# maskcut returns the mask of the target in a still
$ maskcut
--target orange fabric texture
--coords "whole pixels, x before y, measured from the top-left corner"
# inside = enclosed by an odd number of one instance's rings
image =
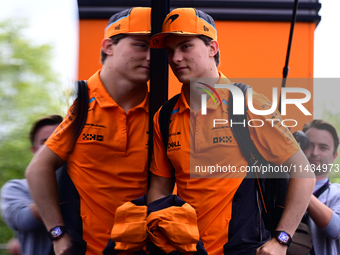
[[[146,239],[147,241],[146,232],[146,224],[147,210],[147,206],[138,206],[130,202],[128,202],[117,208],[115,216],[114,225],[111,232],[111,239],[116,243],[115,250],[126,250],[133,251],[146,250]]]
[[[153,48],[164,48],[164,41],[165,37],[171,34],[182,35],[204,35],[213,39],[217,41],[217,32],[215,27],[202,18],[197,15],[195,8],[179,8],[172,11],[168,14],[164,20],[162,28],[162,32],[155,35],[151,37],[150,46]]]
[[[185,203],[181,207],[177,206],[173,206],[157,211],[150,213],[147,218],[147,230],[149,239],[159,248],[167,254],[173,251],[179,251],[185,253],[196,252],[196,245],[199,240],[199,234],[197,226],[197,219],[196,212],[189,204]]]
[[[72,106],[65,119],[47,141],[46,145],[68,163],[68,172],[80,195],[80,211],[83,222],[83,237],[87,244],[87,251],[86,255],[101,254],[109,239],[115,216],[116,209],[124,203],[143,196],[147,191],[148,123],[148,94],[140,105],[130,109],[127,113],[110,97],[99,78],[100,70],[87,81],[89,90],[88,116],[84,127],[74,146],[74,149],[71,153],[73,133],[69,126],[73,119]]]
[[[131,9],[131,10],[126,16],[122,17],[118,17],[118,19],[107,26],[105,30],[104,37],[109,38],[115,35],[120,34],[128,33],[141,34],[151,34],[151,8],[145,7],[136,7]]]
[[[216,100],[216,105],[210,97],[207,103],[207,115],[202,115],[200,111],[196,114],[191,110],[182,92],[174,110],[169,127],[169,136],[167,154],[164,147],[158,120],[159,116],[159,110],[154,116],[154,149],[151,170],[154,175],[171,178],[172,168],[168,161],[167,156],[175,169],[176,183],[179,197],[191,205],[196,210],[198,223],[199,233],[205,248],[209,254],[216,255],[223,254],[223,245],[228,242],[229,224],[232,217],[232,206],[234,195],[247,174],[238,170],[248,165],[234,137],[229,124],[220,125],[216,128],[212,128],[213,119],[228,119],[228,105]],[[265,159],[278,165],[282,164],[298,151],[299,147],[289,130],[278,123],[271,128],[271,123],[264,119],[281,118],[279,114],[275,113],[268,116],[258,116],[247,111],[247,119],[262,119],[266,125],[262,127],[250,127],[251,138],[258,150]],[[268,99],[261,95],[253,92],[253,104],[256,109],[269,109]],[[217,166],[235,167],[238,172],[216,173],[210,174],[203,166]],[[229,89],[216,89],[222,101],[229,101]]]

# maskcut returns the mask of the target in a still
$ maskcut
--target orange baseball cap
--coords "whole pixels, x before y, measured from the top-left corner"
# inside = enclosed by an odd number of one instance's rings
[[[178,8],[170,12],[166,17],[163,23],[162,32],[155,35],[151,37],[150,42],[150,48],[164,48],[164,40],[166,36],[171,35],[204,35],[217,41],[217,33],[214,22],[213,18],[209,15],[202,11],[194,8]]]
[[[135,8],[128,9],[115,14],[110,18],[108,26],[105,28],[104,37],[109,38],[115,35],[122,34],[131,34],[129,33],[138,34],[151,34],[151,8],[147,7],[133,7]]]

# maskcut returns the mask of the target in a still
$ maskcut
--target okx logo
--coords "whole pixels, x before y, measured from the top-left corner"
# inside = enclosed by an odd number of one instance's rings
[[[87,134],[83,133],[83,138],[81,139],[86,140],[100,141],[100,142],[104,141],[104,136],[100,135],[92,134]]]

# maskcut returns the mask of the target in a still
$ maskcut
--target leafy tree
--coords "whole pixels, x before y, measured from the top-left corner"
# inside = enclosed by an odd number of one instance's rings
[[[52,114],[61,114],[62,104],[59,102],[63,92],[57,89],[61,87],[57,75],[53,70],[50,62],[52,54],[52,47],[49,45],[36,45],[24,37],[23,33],[26,27],[25,22],[14,20],[7,20],[0,22],[0,133],[0,188],[8,179],[19,178],[24,178],[24,172],[32,157],[32,155],[29,150],[30,145],[28,138],[29,129],[34,121],[41,117]],[[9,230],[4,223],[0,219],[0,243],[6,243],[12,235],[12,231]]]

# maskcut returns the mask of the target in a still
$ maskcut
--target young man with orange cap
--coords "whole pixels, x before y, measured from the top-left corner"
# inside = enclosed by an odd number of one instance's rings
[[[291,238],[307,207],[315,182],[313,173],[306,173],[310,178],[296,178],[299,174],[292,173],[282,217],[276,229],[276,237],[271,238],[270,234],[264,227],[261,215],[262,209],[256,178],[248,178],[248,172],[242,171],[248,164],[235,139],[229,124],[225,123],[215,128],[212,124],[215,119],[228,119],[228,104],[230,89],[213,89],[214,84],[230,84],[229,80],[218,70],[219,58],[219,48],[214,20],[207,14],[193,8],[179,8],[170,12],[164,20],[162,32],[150,38],[150,48],[165,48],[168,55],[168,61],[175,75],[183,84],[180,96],[174,107],[170,118],[168,144],[167,149],[165,148],[159,122],[160,110],[154,116],[154,152],[151,167],[152,177],[148,197],[148,205],[171,194],[176,181],[178,196],[193,207],[197,214],[197,221],[200,237],[209,255],[234,254],[285,254]],[[278,121],[272,123],[264,120],[273,118],[280,119],[280,115],[277,111],[269,115],[259,116],[247,111],[247,119],[259,119],[265,123],[262,127],[249,127],[251,138],[256,148],[266,160],[282,166],[299,165],[307,166],[308,162],[289,130]],[[254,92],[252,93],[254,109],[268,109],[271,105],[268,99]],[[201,108],[201,95],[215,93],[219,100],[210,99],[206,101],[205,114]],[[220,166],[229,166],[237,171],[217,173],[216,163]],[[216,171],[207,172],[202,165],[213,167]]]
[[[53,242],[55,254],[73,254],[100,255],[105,247],[109,239],[115,213],[117,207],[126,202],[144,195],[147,190],[148,120],[148,88],[150,57],[149,40],[151,25],[151,8],[136,7],[117,13],[111,17],[101,44],[101,54],[102,68],[87,80],[88,90],[88,112],[86,122],[73,147],[74,134],[70,124],[75,119],[74,112],[74,104],[61,124],[34,157],[27,169],[26,174],[32,196],[36,202],[43,220]],[[79,194],[82,235],[83,239],[86,243],[86,250],[82,252],[72,250],[72,240],[59,209],[55,171],[67,161],[68,172]]]

